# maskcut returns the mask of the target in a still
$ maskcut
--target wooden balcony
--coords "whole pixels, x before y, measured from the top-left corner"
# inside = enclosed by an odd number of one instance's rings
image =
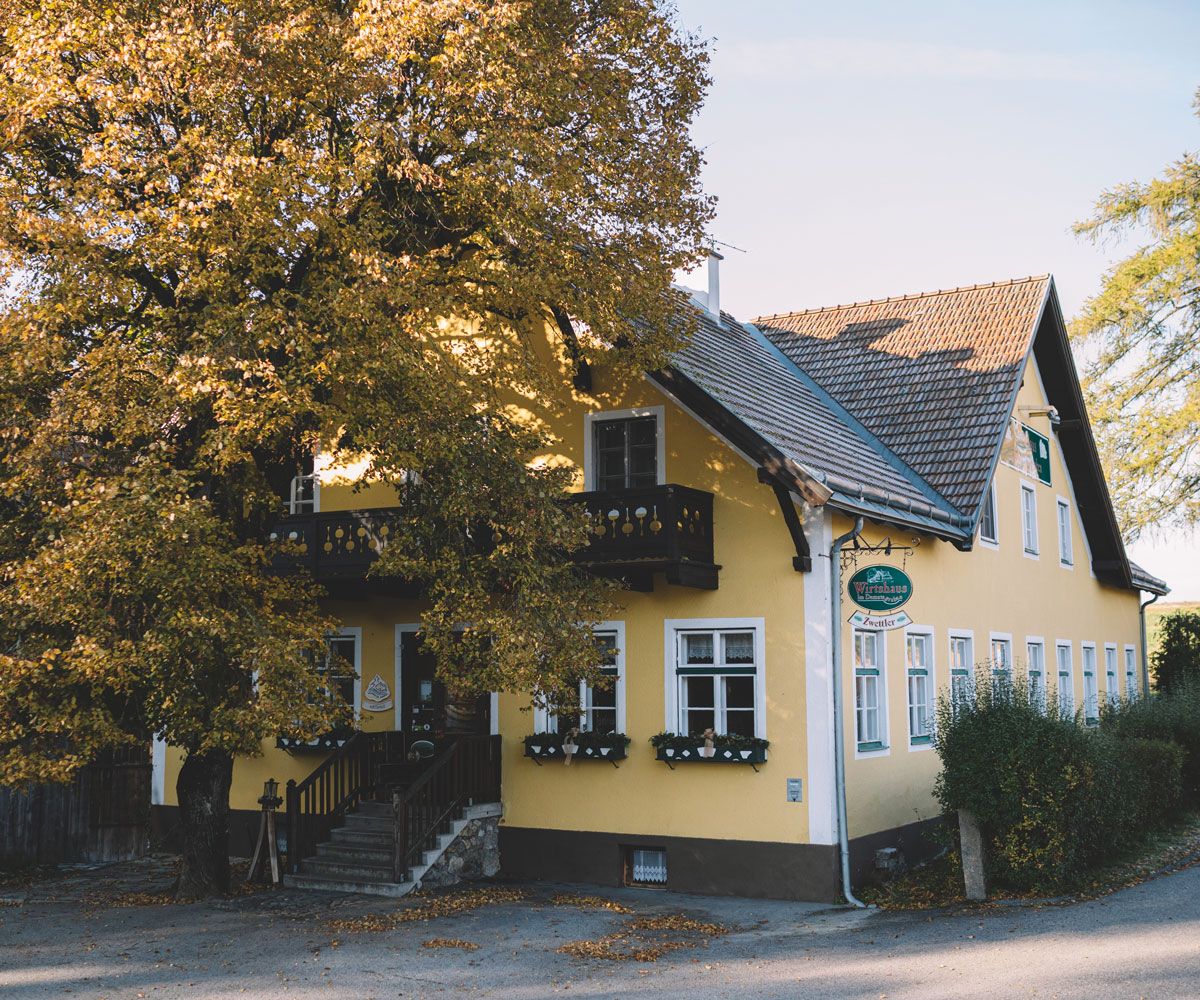
[[[717,588],[719,567],[713,563],[713,494],[683,486],[668,484],[640,489],[588,492],[571,495],[565,502],[584,505],[591,525],[589,545],[576,553],[576,560],[591,572],[620,580],[632,590],[652,591],[655,573],[662,572],[668,583],[708,590]],[[320,583],[337,588],[338,596],[360,590],[415,596],[413,585],[387,578],[368,578],[366,573],[393,533],[398,512],[389,508],[327,512],[282,517],[272,528],[269,541],[295,545],[294,552],[279,552],[273,563],[277,570],[305,567]]]

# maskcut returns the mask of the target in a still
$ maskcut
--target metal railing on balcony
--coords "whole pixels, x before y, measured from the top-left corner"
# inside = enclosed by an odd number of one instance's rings
[[[713,494],[673,483],[642,488],[572,494],[563,502],[584,506],[589,523],[589,543],[575,554],[577,562],[598,574],[619,578],[634,589],[651,590],[654,572],[663,572],[669,582],[704,589],[716,589],[718,567],[713,562]],[[327,583],[362,583],[371,564],[386,547],[400,515],[392,508],[325,512],[284,517],[273,527],[269,541],[290,544],[290,550],[281,550],[274,561],[277,570],[303,566],[319,581]]]

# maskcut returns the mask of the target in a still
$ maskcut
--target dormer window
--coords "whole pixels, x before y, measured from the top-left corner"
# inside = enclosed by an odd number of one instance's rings
[[[292,515],[315,513],[318,508],[317,502],[318,484],[315,473],[313,456],[308,456],[301,461],[297,474],[291,479],[288,504],[288,513]]]
[[[618,412],[589,416],[588,488],[601,491],[648,488],[662,483],[661,427],[662,417],[660,408]]]

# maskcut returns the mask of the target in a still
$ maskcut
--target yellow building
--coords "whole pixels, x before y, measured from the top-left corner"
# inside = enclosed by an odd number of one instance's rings
[[[986,663],[1094,718],[1101,698],[1137,697],[1146,684],[1139,595],[1167,589],[1126,558],[1091,434],[1052,281],[1048,276],[737,322],[696,294],[697,332],[668,368],[622,385],[603,368],[569,380],[550,420],[556,458],[576,467],[579,497],[597,521],[587,564],[624,582],[618,617],[597,627],[614,684],[582,692],[583,718],[556,720],[530,709],[529,695],[502,694],[472,705],[448,704],[420,645],[421,597],[362,580],[374,546],[386,541],[388,495],[377,487],[353,493],[344,470],[318,464],[311,480],[298,480],[279,532],[305,542],[309,568],[329,585],[331,608],[345,624],[334,643],[355,670],[340,681],[358,708],[362,735],[334,734],[314,747],[264,745],[262,757],[238,760],[234,773],[235,850],[247,850],[264,778],[296,781],[289,832],[297,883],[385,890],[415,878],[459,829],[467,799],[499,815],[500,870],[515,876],[797,899],[836,899],[842,888],[841,839],[856,881],[886,845],[920,858],[936,816],[934,706],[940,694],[968,691],[976,664]],[[392,806],[374,801],[396,787],[418,789],[404,807],[409,826],[440,803],[455,812],[432,839],[404,845],[412,861],[394,862]],[[161,745],[155,753],[156,800],[169,823],[179,758]],[[430,771],[473,784],[435,802]],[[555,330],[546,330],[546,363],[570,368]]]

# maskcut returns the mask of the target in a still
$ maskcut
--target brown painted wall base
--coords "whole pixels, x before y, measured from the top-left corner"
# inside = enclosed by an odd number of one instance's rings
[[[888,847],[896,847],[902,852],[909,867],[931,859],[938,854],[944,845],[943,839],[944,822],[941,817],[915,822],[904,826],[860,837],[852,838],[849,844],[852,886],[859,886],[875,874],[874,863],[876,850]]]
[[[251,857],[257,840],[262,812],[255,810],[230,810],[229,817],[230,835],[229,854],[234,857]],[[155,849],[176,852],[181,848],[178,832],[179,810],[177,806],[160,806],[151,806],[151,842]],[[277,828],[282,831],[285,827],[282,812],[277,817]]]
[[[563,831],[500,826],[501,873],[510,877],[614,886],[623,884],[623,847],[658,847],[667,850],[668,889],[695,893],[822,902],[834,902],[840,897],[836,849],[832,846],[669,837],[649,837],[600,832]]]

